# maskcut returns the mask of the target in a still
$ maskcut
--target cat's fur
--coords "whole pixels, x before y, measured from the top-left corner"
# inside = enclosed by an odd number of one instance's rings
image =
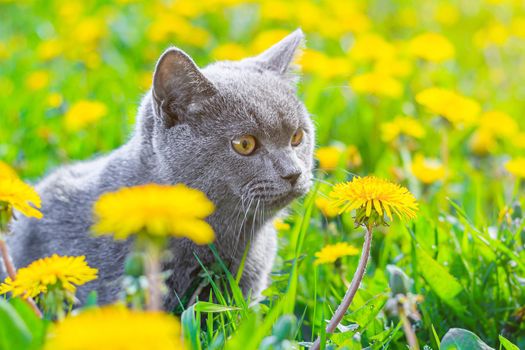
[[[216,211],[208,220],[216,232],[216,244],[219,254],[234,273],[237,269],[248,240],[252,239],[241,283],[244,292],[257,296],[266,286],[276,252],[276,234],[271,221],[289,202],[307,192],[311,181],[312,154],[314,145],[314,129],[304,105],[296,98],[295,78],[290,65],[303,43],[303,33],[298,30],[258,56],[235,62],[225,61],[212,64],[200,70],[184,52],[175,48],[168,49],[157,62],[152,90],[144,97],[138,115],[135,132],[126,144],[106,156],[60,168],[40,182],[36,188],[42,198],[44,218],[40,220],[20,218],[12,224],[13,234],[8,241],[16,266],[21,268],[36,259],[56,253],[60,255],[85,255],[90,266],[99,268],[99,278],[79,288],[79,298],[83,301],[90,290],[97,290],[100,303],[112,302],[117,298],[123,272],[123,262],[133,242],[116,242],[110,237],[93,237],[90,232],[93,202],[103,193],[124,187],[150,183],[172,184],[181,183],[201,190],[215,203]],[[209,247],[196,245],[187,239],[176,239],[169,244],[173,259],[166,267],[173,271],[168,280],[169,294],[165,302],[167,309],[176,305],[175,291],[181,296],[200,270],[194,252],[205,265],[215,261]],[[245,156],[236,153],[231,146],[231,139],[248,134],[258,138],[259,147],[253,155]],[[298,147],[291,147],[291,135],[300,127],[305,130],[304,139]],[[296,183],[289,178],[298,176]]]

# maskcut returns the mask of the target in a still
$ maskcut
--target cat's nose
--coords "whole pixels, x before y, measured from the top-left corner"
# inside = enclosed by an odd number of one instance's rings
[[[291,172],[281,176],[283,179],[289,181],[292,186],[294,186],[296,183],[301,173],[300,171],[295,171]]]

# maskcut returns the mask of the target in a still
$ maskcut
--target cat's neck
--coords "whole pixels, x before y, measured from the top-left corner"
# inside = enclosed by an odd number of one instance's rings
[[[235,258],[239,258],[243,253],[247,244],[256,240],[262,229],[265,225],[271,224],[276,214],[265,209],[263,204],[259,203],[255,200],[251,204],[247,201],[243,203],[239,200],[232,200],[224,199],[216,205],[216,210],[209,220],[216,233],[216,245],[222,256],[229,256]]]

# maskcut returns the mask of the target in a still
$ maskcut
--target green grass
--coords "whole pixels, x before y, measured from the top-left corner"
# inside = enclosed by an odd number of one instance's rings
[[[510,32],[514,18],[525,18],[524,4],[491,5],[481,1],[396,1],[374,0],[357,2],[361,12],[369,15],[373,30],[391,42],[406,41],[424,31],[441,32],[456,48],[455,58],[441,64],[412,59],[412,73],[399,79],[404,89],[400,97],[391,99],[354,93],[347,84],[353,75],[370,71],[373,63],[356,61],[345,53],[359,34],[346,32],[336,38],[322,33],[329,21],[308,25],[308,21],[297,15],[288,20],[263,17],[259,4],[206,5],[187,21],[208,31],[208,41],[193,45],[187,34],[176,30],[159,41],[152,40],[148,33],[163,12],[154,4],[83,1],[77,17],[61,14],[69,8],[62,1],[0,3],[0,159],[14,166],[25,180],[36,181],[56,166],[110,151],[125,142],[134,125],[135,110],[147,88],[143,76],[151,72],[160,53],[172,43],[186,50],[202,66],[214,61],[213,48],[232,41],[249,50],[258,34],[276,29],[291,30],[302,25],[308,38],[307,46],[332,57],[345,57],[356,72],[328,79],[307,71],[298,89],[315,122],[319,146],[338,143],[358,146],[363,165],[329,172],[316,170],[316,186],[307,197],[294,203],[285,221],[291,228],[279,232],[279,251],[270,286],[263,301],[254,305],[239,292],[237,276],[222,268],[206,273],[212,286],[209,300],[201,301],[183,312],[181,318],[187,345],[192,349],[286,349],[309,342],[319,335],[331,341],[332,347],[352,349],[407,349],[401,321],[388,310],[392,284],[387,267],[393,264],[411,280],[410,292],[424,297],[418,308],[421,318],[413,324],[421,347],[450,349],[452,338],[460,349],[474,349],[475,337],[463,334],[443,340],[450,328],[468,329],[493,348],[513,349],[505,339],[525,349],[525,252],[525,221],[522,213],[524,186],[502,168],[507,159],[525,154],[512,137],[500,139],[490,153],[481,157],[473,153],[469,145],[475,126],[459,129],[440,126],[415,100],[415,95],[424,88],[438,86],[453,89],[476,99],[485,111],[498,109],[512,116],[523,131],[525,65],[522,58],[523,38],[510,34],[506,44],[482,47],[472,42],[490,23],[500,23]],[[342,324],[347,328],[331,336],[322,332],[346,290],[341,276],[351,281],[359,257],[344,257],[338,266],[314,264],[314,254],[326,244],[345,241],[361,248],[364,229],[354,228],[351,213],[327,220],[315,205],[315,198],[328,195],[329,185],[350,179],[353,174],[374,174],[406,185],[418,198],[420,213],[413,223],[394,222],[391,227],[375,229],[370,263],[364,281]],[[44,326],[18,301],[0,302],[0,348],[22,349],[22,343],[39,350]],[[380,125],[400,114],[412,115],[422,122],[427,131],[426,137],[403,149],[386,144],[380,140]],[[448,137],[447,179],[425,187],[410,173],[410,163],[417,152],[435,158],[442,157],[443,134]],[[104,102],[109,112],[97,123],[75,133],[67,132],[62,120],[70,105],[84,98]],[[81,42],[73,35],[84,19],[98,19],[104,31],[97,40]],[[38,55],[38,43],[56,36],[64,45],[63,53],[45,61]],[[459,20],[447,25],[435,19],[436,8],[443,2],[457,9]],[[25,80],[34,70],[48,71],[52,79],[43,88],[31,91]],[[313,1],[322,20],[335,1]],[[46,102],[51,92],[61,93],[64,102],[52,108]],[[507,216],[498,216],[504,207],[514,209]]]

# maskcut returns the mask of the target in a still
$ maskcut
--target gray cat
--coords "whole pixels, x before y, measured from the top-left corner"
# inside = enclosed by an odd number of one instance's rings
[[[97,290],[100,304],[113,302],[118,298],[125,257],[131,249],[132,242],[115,242],[109,237],[93,237],[90,232],[93,202],[103,193],[124,187],[150,183],[171,184],[182,183],[201,190],[215,203],[216,211],[208,220],[215,230],[217,251],[232,272],[236,272],[247,244],[251,241],[240,285],[244,293],[256,298],[267,285],[276,252],[276,234],[272,222],[282,209],[294,199],[306,193],[310,187],[314,141],[314,127],[304,106],[296,96],[296,76],[292,73],[293,62],[304,41],[302,31],[297,30],[259,56],[237,61],[216,62],[200,70],[188,55],[176,48],[169,48],[157,62],[151,91],[145,95],[139,109],[135,132],[126,144],[106,156],[60,168],[40,182],[36,188],[42,197],[44,218],[40,220],[21,218],[12,224],[13,234],[8,241],[16,266],[21,268],[34,260],[56,253],[60,255],[85,255],[90,266],[99,268],[99,278],[78,289],[78,298],[83,301],[90,290]],[[198,255],[203,264],[213,264],[214,258],[209,246],[198,246],[186,239],[174,239],[170,244],[171,260],[166,267],[173,272],[167,281],[169,290],[164,306],[171,310],[177,303],[177,297],[186,293],[201,269],[194,255]]]

